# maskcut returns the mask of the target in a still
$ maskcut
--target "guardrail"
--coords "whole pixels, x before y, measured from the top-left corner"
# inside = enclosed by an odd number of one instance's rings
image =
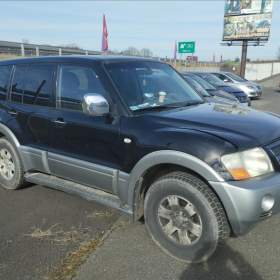
[[[88,50],[78,49],[65,47],[55,46],[42,45],[36,44],[24,43],[4,41],[0,41],[0,54],[7,54],[19,56],[37,56],[60,55],[96,55],[101,54],[101,52]]]

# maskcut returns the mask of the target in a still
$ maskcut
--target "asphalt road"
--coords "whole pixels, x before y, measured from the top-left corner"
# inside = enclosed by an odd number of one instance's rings
[[[15,191],[7,191],[0,188],[0,280],[65,279],[65,275],[70,275],[74,272],[75,266],[93,250],[98,243],[103,234],[109,229],[119,216],[117,212],[99,205],[71,195],[36,185],[27,188]],[[75,253],[69,258],[69,253]],[[81,245],[85,246],[81,249]]]
[[[280,276],[279,257],[280,259],[279,239],[280,219],[275,217],[259,225],[254,231],[244,238],[229,241],[228,245],[220,250],[211,261],[203,266],[186,266],[171,259],[160,251],[152,242],[148,236],[142,224],[130,225],[126,224],[113,231],[102,246],[95,250],[105,232],[109,230],[119,217],[119,213],[110,209],[74,196],[39,186],[32,186],[18,191],[7,191],[0,188],[0,279],[6,280],[47,279],[54,280],[69,279],[78,271],[78,279],[203,279],[252,279],[279,280]],[[280,94],[271,90],[266,90],[261,100],[253,101],[253,107],[263,110],[280,113]],[[86,265],[81,263],[88,258]]]

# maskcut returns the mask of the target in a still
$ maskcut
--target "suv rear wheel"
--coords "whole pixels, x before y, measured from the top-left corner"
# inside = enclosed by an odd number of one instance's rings
[[[5,138],[0,138],[0,184],[3,188],[8,189],[16,189],[20,188],[23,184],[24,182],[23,174],[23,170],[21,162],[17,152],[13,145]]]
[[[187,262],[201,262],[207,260],[214,252],[219,241],[229,236],[229,227],[224,210],[217,197],[207,185],[197,177],[187,173],[181,172],[174,172],[160,178],[152,184],[147,193],[145,198],[144,209],[145,220],[148,231],[155,243],[161,247],[165,252],[179,260]]]

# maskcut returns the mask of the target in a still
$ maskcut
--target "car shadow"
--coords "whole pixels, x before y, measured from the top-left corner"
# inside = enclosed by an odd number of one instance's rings
[[[246,280],[250,279],[259,280],[264,280],[247,261],[243,257],[240,253],[234,250],[226,244],[219,247],[214,255],[207,261],[203,263],[197,264],[193,264],[189,265],[187,269],[184,270],[180,276],[179,280]]]

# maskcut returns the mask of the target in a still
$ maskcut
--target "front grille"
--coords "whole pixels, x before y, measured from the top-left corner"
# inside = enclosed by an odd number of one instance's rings
[[[271,144],[267,147],[271,152],[272,154],[280,165],[280,140],[279,140],[277,141],[276,141]]]

